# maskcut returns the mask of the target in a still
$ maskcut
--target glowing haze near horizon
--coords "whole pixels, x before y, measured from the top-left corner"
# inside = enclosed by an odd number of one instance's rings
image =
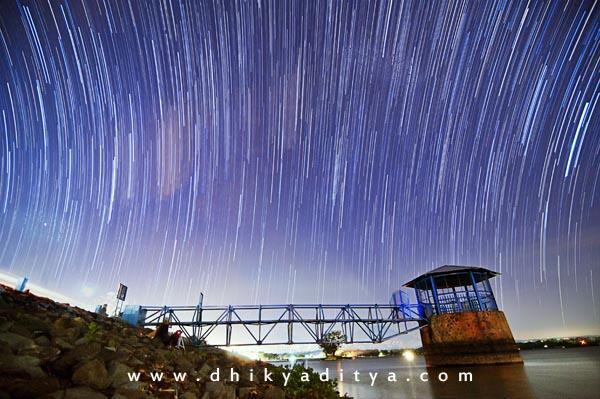
[[[41,1],[2,2],[0,11],[0,268],[75,298],[101,296],[123,282],[129,286],[130,304],[196,303],[201,290],[208,304],[247,303],[387,302],[390,293],[415,276],[443,264],[481,265],[503,273],[494,282],[495,293],[517,336],[599,332],[600,227],[599,6],[592,2],[542,2],[310,1]]]

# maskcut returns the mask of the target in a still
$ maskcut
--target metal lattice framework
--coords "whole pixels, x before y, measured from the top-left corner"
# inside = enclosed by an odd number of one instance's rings
[[[426,323],[419,304],[384,305],[380,304],[346,304],[342,305],[320,304],[289,304],[285,305],[195,306],[141,306],[139,324],[150,327],[159,325],[165,318],[170,319],[170,325],[180,329],[195,344],[206,343],[217,346],[273,345],[291,344],[313,344],[321,342],[326,335],[335,330],[341,331],[346,337],[346,343],[378,343],[419,328]]]

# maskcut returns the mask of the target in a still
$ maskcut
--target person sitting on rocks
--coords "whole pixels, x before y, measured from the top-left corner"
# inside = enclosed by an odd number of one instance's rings
[[[107,316],[107,304],[103,304],[98,311],[99,315],[103,316]]]
[[[164,345],[169,345],[170,341],[169,326],[169,321],[168,319],[164,319],[157,327],[154,331],[149,334],[149,337],[153,339],[157,339],[161,341]]]
[[[183,339],[181,330],[176,330],[170,337],[168,346],[173,347],[177,349],[183,347],[182,343]]]

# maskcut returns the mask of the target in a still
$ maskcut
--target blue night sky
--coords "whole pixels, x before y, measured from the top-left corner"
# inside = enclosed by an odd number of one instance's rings
[[[443,264],[480,265],[503,273],[492,285],[517,337],[600,333],[600,5],[591,1],[451,1],[124,1],[4,1],[0,5],[0,272],[29,276],[31,281],[74,298],[94,300],[123,282],[129,286],[130,304],[195,304],[201,290],[208,304],[247,303],[381,302],[412,277]]]

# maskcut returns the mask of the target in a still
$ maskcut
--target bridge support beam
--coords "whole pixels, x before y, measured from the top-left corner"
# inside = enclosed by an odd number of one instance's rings
[[[444,313],[432,316],[428,325],[424,326],[420,331],[424,354],[427,366],[433,367],[440,366],[455,366],[510,363],[522,363],[521,357],[503,311],[484,311],[478,312]]]

